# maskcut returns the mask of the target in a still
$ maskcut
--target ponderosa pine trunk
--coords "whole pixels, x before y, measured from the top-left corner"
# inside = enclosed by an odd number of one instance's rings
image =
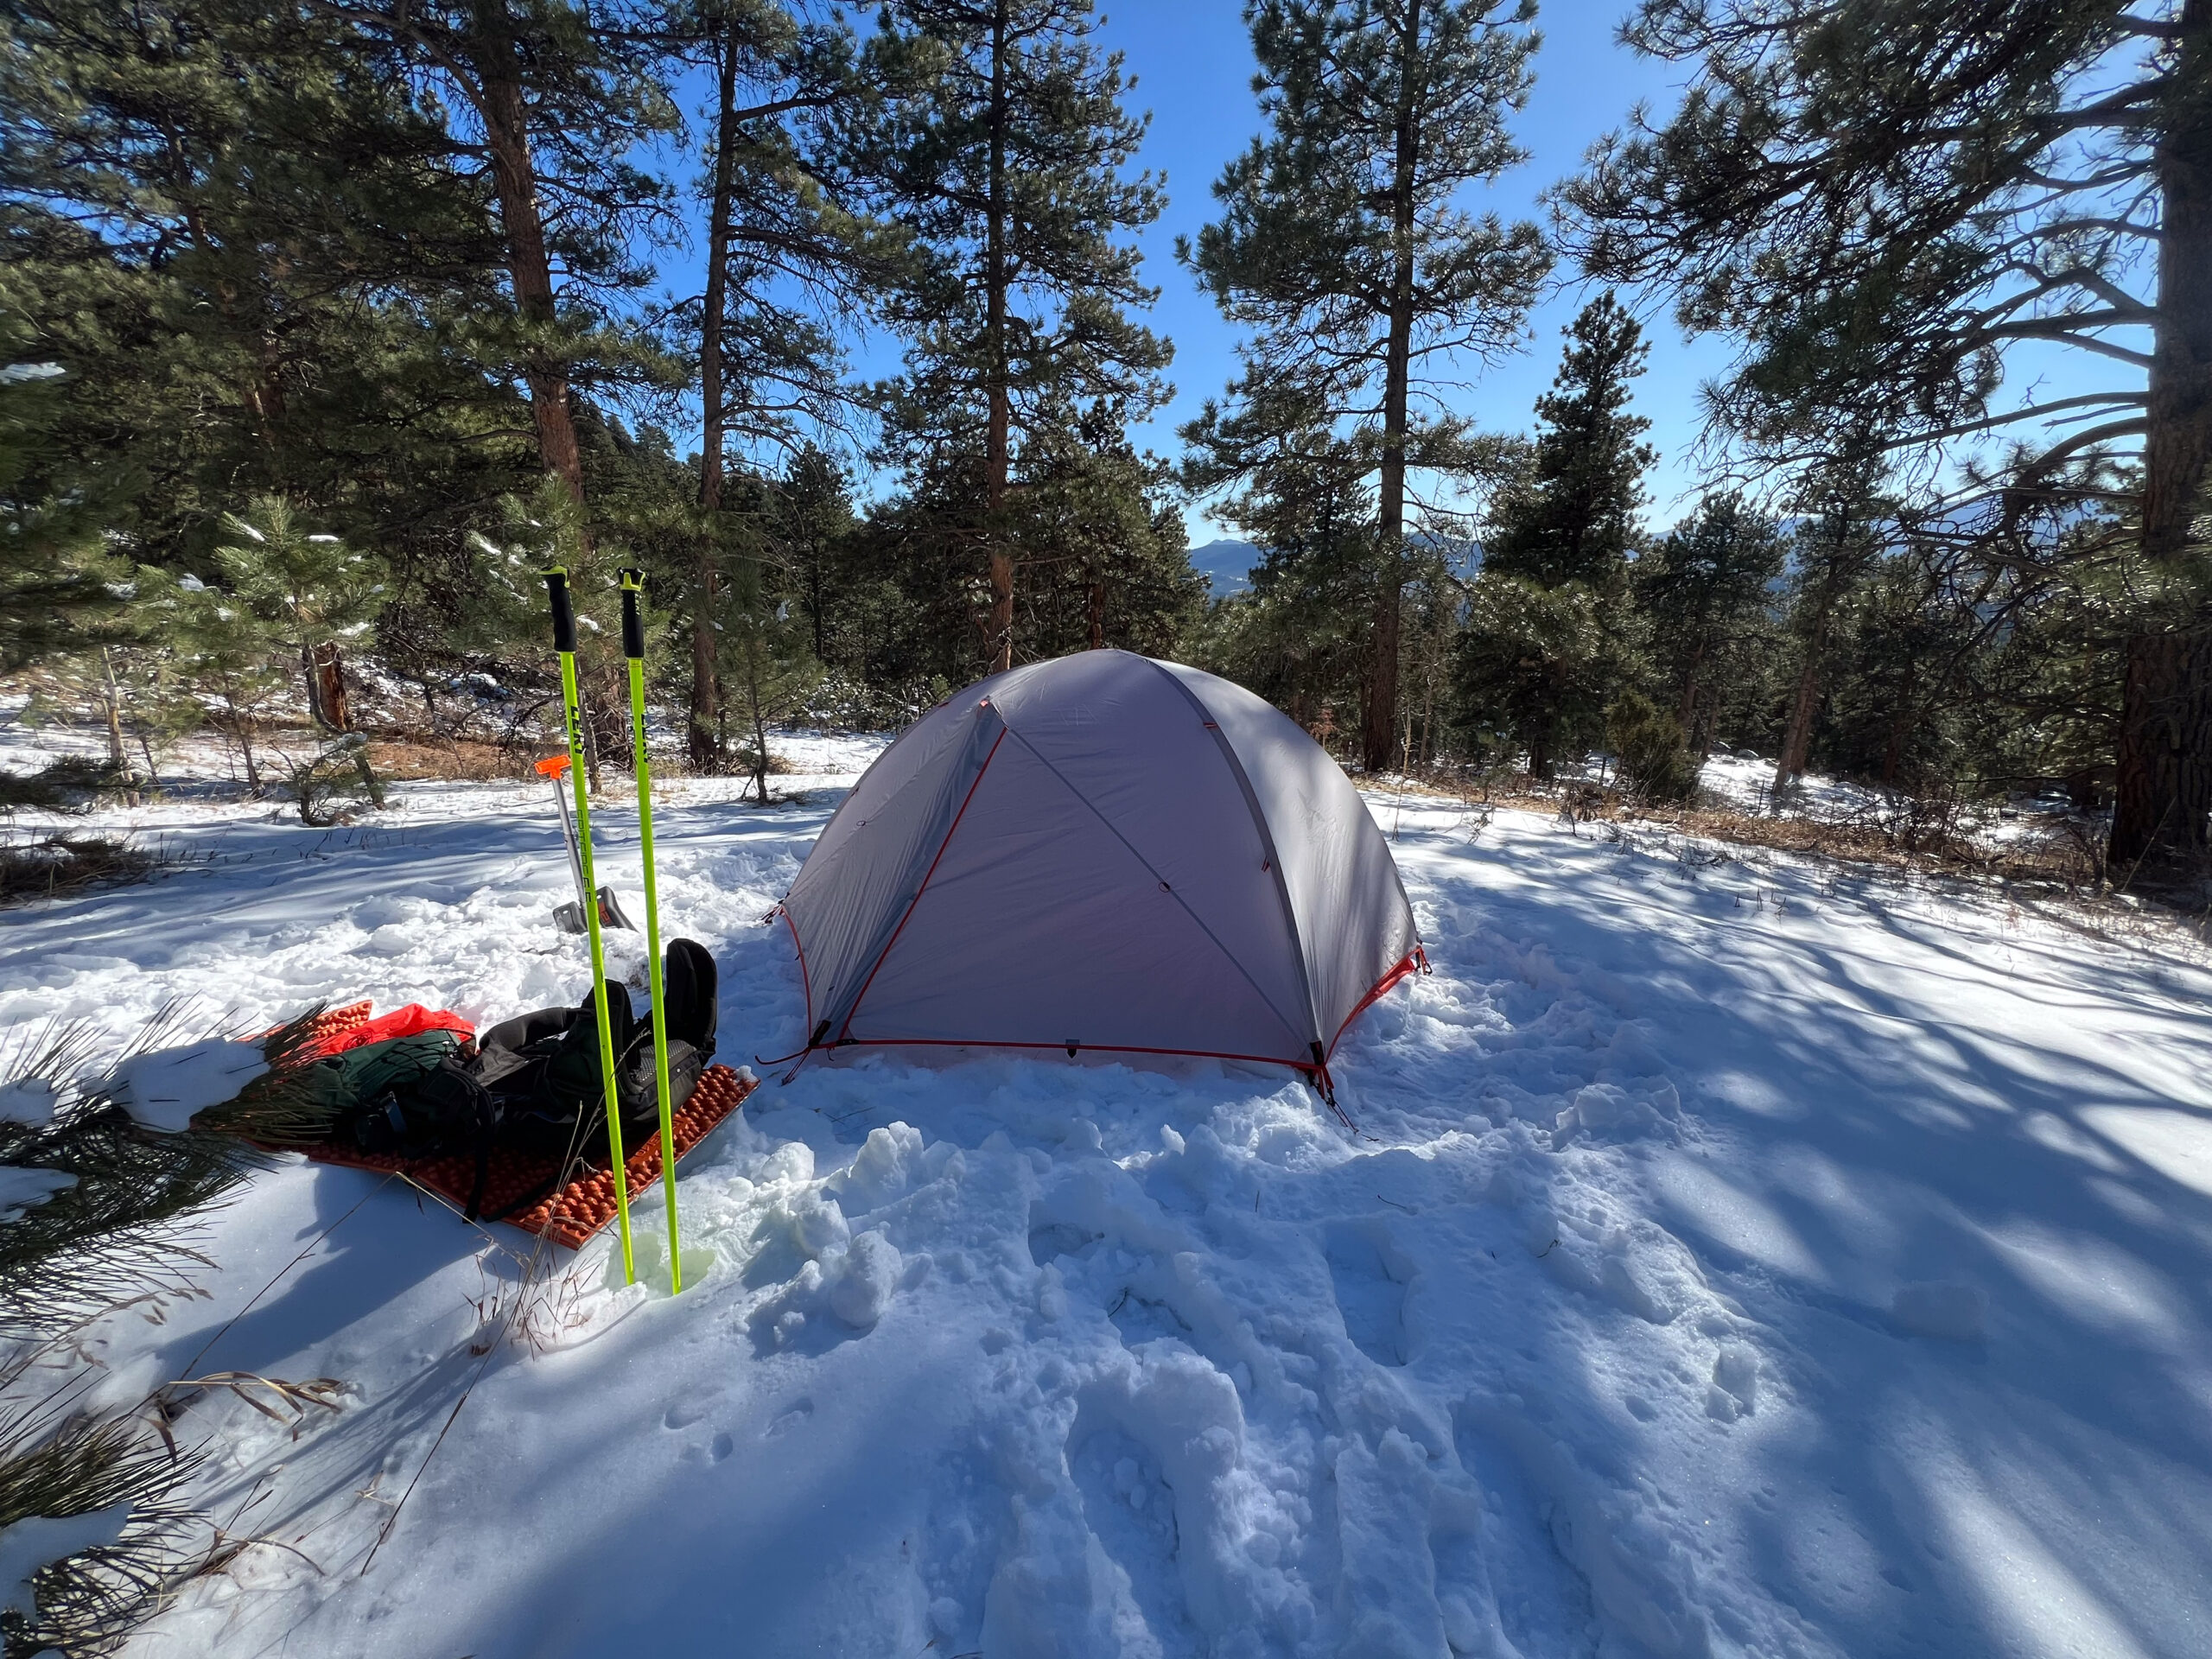
[[[1783,736],[1771,793],[1770,810],[1778,814],[1785,791],[1804,772],[1808,757],[1813,723],[1821,696],[1821,641],[1817,638],[1808,640]],[[1825,617],[1820,619],[1824,632]]]
[[[2212,0],[2185,0],[2177,16],[2177,61],[2152,163],[2160,198],[2158,288],[2143,460],[2142,549],[2150,562],[2177,564],[2189,547],[2212,466]],[[2203,851],[2207,840],[2207,777],[2212,775],[2212,658],[2201,615],[2196,626],[2137,635],[2128,642],[2116,761],[2116,802],[2107,861],[2115,869]]]
[[[1419,158],[1418,89],[1421,67],[1421,0],[1409,0],[1400,40],[1400,77],[1392,185],[1394,267],[1386,345],[1382,445],[1378,486],[1378,573],[1369,683],[1362,724],[1363,767],[1374,773],[1388,767],[1396,734],[1400,631],[1403,588],[1402,549],[1411,337],[1414,306],[1414,209]]]
[[[695,595],[691,627],[691,679],[687,739],[688,754],[695,770],[713,771],[721,761],[717,639],[714,618],[721,583],[715,517],[721,511],[724,477],[723,448],[725,429],[722,342],[727,299],[727,263],[734,181],[736,43],[726,32],[718,44],[718,111],[715,182],[710,212],[706,289],[703,302],[701,371],[703,423],[700,504],[705,517],[695,571]]]
[[[120,712],[121,695],[114,675],[111,650],[104,645],[100,652],[103,677],[103,701],[107,728],[110,768],[117,779],[126,785],[135,785],[136,779],[132,777],[123,736]],[[135,788],[129,788],[124,796],[126,804],[136,806],[139,802]],[[149,775],[153,776],[149,753]]]
[[[334,734],[352,730],[350,709],[344,685],[340,648],[334,639],[308,645],[303,651],[303,664],[311,715],[316,722]]]
[[[2144,863],[2206,853],[2208,816],[2212,816],[2212,757],[2207,757],[2204,733],[2212,728],[2212,626],[2137,637],[2130,642],[2123,693],[2123,721],[2119,741],[2114,826],[2109,848],[2108,866],[2120,879]]]
[[[531,338],[525,342],[524,377],[529,391],[541,462],[547,473],[562,480],[579,509],[585,499],[580,448],[569,403],[567,365],[548,348],[557,311],[546,233],[530,149],[527,107],[518,54],[497,7],[479,6],[472,49],[481,79],[478,108],[484,122],[486,142],[508,252],[508,268],[517,308]]]
[[[1897,705],[1891,719],[1885,742],[1881,779],[1884,786],[1894,789],[1902,772],[1906,741],[1918,720],[1917,690],[1917,661],[1910,658],[1906,664],[1904,683],[1898,694]]]
[[[1006,332],[1008,278],[1006,243],[1007,210],[1006,153],[1008,112],[1007,68],[1009,19],[1007,0],[996,0],[992,26],[988,196],[985,258],[988,425],[986,466],[986,532],[991,601],[989,625],[993,673],[1010,669],[1014,620],[1014,564],[1006,540],[1004,514],[1010,465],[1010,394]]]
[[[1685,671],[1684,683],[1677,710],[1677,723],[1684,734],[1686,742],[1701,760],[1705,752],[1700,747],[1695,728],[1700,686],[1699,681],[1708,645],[1709,630],[1700,628]]]
[[[1103,624],[1106,605],[1106,585],[1103,578],[1094,578],[1088,585],[1089,650],[1099,650],[1104,647]]]

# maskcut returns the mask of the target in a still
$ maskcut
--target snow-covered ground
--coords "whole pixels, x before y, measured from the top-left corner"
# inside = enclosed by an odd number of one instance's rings
[[[515,1270],[475,1230],[359,1173],[295,1166],[260,1177],[212,1224],[213,1300],[107,1333],[112,1402],[174,1376],[235,1370],[352,1383],[346,1408],[289,1432],[222,1395],[184,1420],[216,1452],[199,1496],[233,1534],[264,1537],[133,1639],[132,1656],[378,1655],[1355,1656],[2196,1656],[2212,1650],[2212,976],[2181,948],[2106,940],[2004,899],[1553,822],[1501,810],[1478,834],[1456,808],[1378,797],[1435,969],[1363,1016],[1337,1067],[1354,1136],[1288,1078],[1207,1062],[1175,1073],[996,1056],[929,1070],[878,1056],[772,1083],[683,1167],[686,1292],[668,1297],[657,1201],[639,1206],[644,1285],[620,1289],[602,1239],[536,1306],[532,1342],[474,1352]],[[543,788],[416,785],[352,829],[313,831],[251,807],[111,811],[206,858],[152,883],[0,914],[0,1023],[86,1014],[124,1029],[181,991],[264,1024],[315,998],[425,1001],[490,1018],[579,995],[583,950],[546,922],[568,880]],[[665,922],[719,957],[725,1060],[796,1047],[804,1016],[786,933],[760,925],[873,741],[791,739],[801,804],[737,806],[733,782],[673,784],[658,817]],[[608,874],[636,890],[629,815],[607,806]]]

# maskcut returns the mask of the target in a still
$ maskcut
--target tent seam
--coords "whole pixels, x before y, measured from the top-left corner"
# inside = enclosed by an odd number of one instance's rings
[[[1120,842],[1147,874],[1153,877],[1240,974],[1268,1012],[1280,1020],[1284,1018],[1244,964],[1187,902],[1096,804],[1090,801],[1027,739],[1007,725],[1005,729]],[[1295,1039],[1296,1033],[1289,1020],[1282,1020]],[[1294,931],[1293,944],[1297,945],[1297,936]]]
[[[1267,864],[1287,927],[1308,1014],[1309,1042],[1319,1045],[1321,1022],[1306,957],[1304,934],[1289,894],[1278,849],[1248,775],[1211,710],[1181,679],[1154,658],[1139,658],[1156,671],[1200,714],[1202,728],[1210,732],[1237,784],[1264,850]]]
[[[805,1001],[806,1031],[812,1032],[810,974],[807,965],[804,946],[787,907],[779,904],[778,909],[792,937],[798,961],[802,975],[802,983]]]
[[[1010,729],[995,708],[1001,728],[976,774],[931,861],[899,924],[875,961],[843,1018],[837,1038],[841,1041],[849,1040],[851,1023],[880,968],[897,943],[935,872],[1001,744]]]
[[[1332,1057],[1345,1032],[1359,1016],[1385,995],[1399,983],[1419,971],[1415,952],[1409,952],[1383,975],[1347,1015],[1331,1040],[1325,1055],[1325,1060]]]

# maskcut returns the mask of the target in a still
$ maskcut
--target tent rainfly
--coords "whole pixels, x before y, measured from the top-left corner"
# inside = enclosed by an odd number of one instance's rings
[[[1103,649],[1020,667],[972,685],[918,721],[877,759],[826,826],[780,907],[797,946],[807,1002],[807,1053],[855,1046],[979,1046],[1214,1058],[1287,1065],[1334,1102],[1328,1058],[1353,1018],[1426,962],[1390,850],[1357,792],[1328,755],[1288,717],[1242,687],[1192,668]]]

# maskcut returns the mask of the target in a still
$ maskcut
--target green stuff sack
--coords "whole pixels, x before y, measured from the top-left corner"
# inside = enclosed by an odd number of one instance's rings
[[[360,1046],[321,1058],[306,1068],[299,1084],[337,1120],[346,1119],[385,1095],[433,1071],[461,1052],[461,1038],[451,1030],[435,1029]],[[346,1139],[341,1122],[338,1139]]]

